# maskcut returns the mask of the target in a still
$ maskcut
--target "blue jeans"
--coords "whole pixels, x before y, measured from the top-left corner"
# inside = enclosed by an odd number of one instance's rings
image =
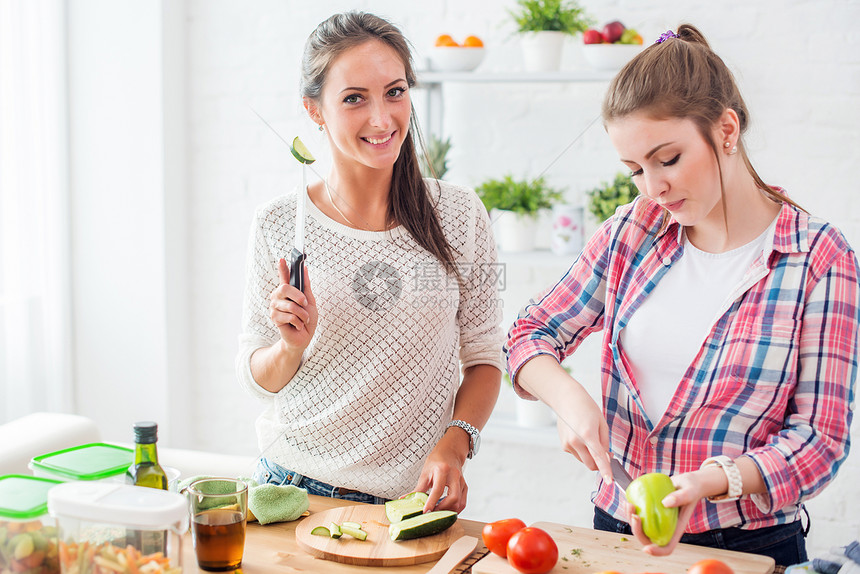
[[[388,499],[357,491],[337,487],[302,475],[284,468],[262,456],[258,461],[252,478],[260,485],[265,484],[286,485],[290,484],[307,490],[308,494],[371,504],[384,504]]]
[[[695,534],[685,533],[680,540],[683,543],[730,550],[774,557],[777,566],[791,566],[808,560],[805,544],[805,533],[800,520],[791,523],[751,530],[746,530],[736,527],[717,529]],[[597,530],[633,535],[628,523],[616,519],[601,509],[595,507],[593,526]]]

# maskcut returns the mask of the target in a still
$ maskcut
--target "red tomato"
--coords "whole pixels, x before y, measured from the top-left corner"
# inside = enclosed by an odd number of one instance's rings
[[[507,557],[507,545],[510,538],[518,531],[522,529],[526,526],[522,520],[515,518],[509,518],[486,524],[483,529],[482,534],[483,542],[490,551],[504,558]]]
[[[733,570],[726,564],[720,560],[712,559],[706,559],[698,562],[693,565],[688,572],[688,574],[734,574]]]
[[[533,527],[526,527],[515,533],[508,542],[507,549],[507,558],[509,563],[522,574],[544,574],[552,570],[558,559],[558,548],[551,536],[543,530]]]

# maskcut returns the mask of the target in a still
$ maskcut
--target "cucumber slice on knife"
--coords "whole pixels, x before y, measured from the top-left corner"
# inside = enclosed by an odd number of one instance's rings
[[[311,164],[315,162],[315,158],[297,135],[290,146],[290,150],[293,156],[300,162],[304,164]]]

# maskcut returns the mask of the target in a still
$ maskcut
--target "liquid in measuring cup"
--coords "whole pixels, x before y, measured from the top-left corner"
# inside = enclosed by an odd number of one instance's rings
[[[245,516],[243,512],[226,509],[214,509],[201,512],[192,517],[192,533],[198,564],[201,569],[213,571],[225,571],[234,570],[240,567],[243,555],[245,536]]]

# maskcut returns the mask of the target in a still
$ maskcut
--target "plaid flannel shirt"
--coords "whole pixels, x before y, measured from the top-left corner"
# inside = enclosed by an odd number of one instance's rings
[[[680,382],[661,420],[649,421],[618,335],[670,266],[682,256],[681,226],[673,220],[661,231],[662,209],[642,197],[622,208],[600,228],[562,279],[522,309],[505,346],[510,374],[519,395],[533,399],[515,382],[519,370],[526,361],[542,353],[564,360],[589,334],[602,330],[601,371],[603,409],[609,425],[611,450],[634,477],[653,471],[672,475],[696,470],[707,457],[723,454],[734,458],[745,454],[757,463],[768,492],[725,503],[700,502],[686,529],[694,533],[733,526],[751,529],[796,521],[802,502],[818,494],[834,477],[850,448],[849,432],[854,406],[860,297],[857,258],[838,229],[785,203],[779,212],[773,243],[752,265]],[[592,499],[597,506],[624,521],[624,493],[617,486],[600,480]]]

